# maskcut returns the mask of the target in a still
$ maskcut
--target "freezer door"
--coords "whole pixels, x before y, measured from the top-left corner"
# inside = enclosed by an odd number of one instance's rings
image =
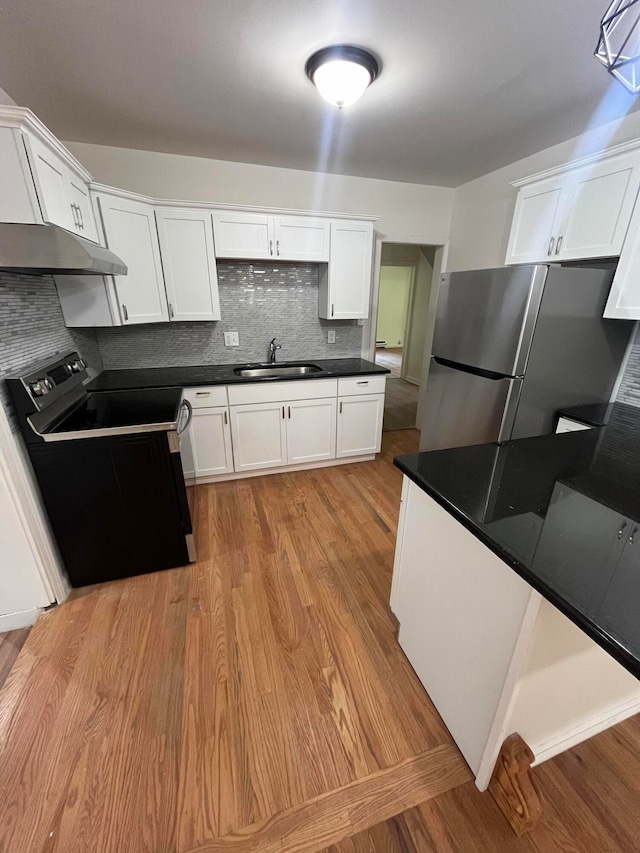
[[[432,352],[436,356],[455,362],[512,376],[523,375],[525,368],[548,267],[539,265],[525,266],[446,274],[442,276],[439,293],[436,325]]]
[[[493,374],[482,374],[459,369],[432,357],[428,379],[424,423],[421,438],[420,451],[432,450],[509,440],[520,391],[522,380]]]

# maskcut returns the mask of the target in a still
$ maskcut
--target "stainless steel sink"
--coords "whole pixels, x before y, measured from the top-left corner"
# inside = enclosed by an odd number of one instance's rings
[[[233,372],[237,375],[243,377],[251,378],[307,375],[322,372],[322,368],[312,364],[281,364],[263,365],[248,365],[243,368],[236,368]]]

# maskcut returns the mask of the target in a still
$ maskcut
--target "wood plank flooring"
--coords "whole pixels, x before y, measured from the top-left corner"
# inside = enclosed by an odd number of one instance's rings
[[[388,378],[400,378],[403,353],[403,348],[395,348],[387,347],[385,348],[376,349],[375,354],[375,363],[387,368],[391,371]]]
[[[0,633],[0,688],[4,684],[18,655],[28,636],[31,628],[24,628],[4,633]]]
[[[390,464],[394,454],[416,450],[417,433],[410,431],[385,436],[383,453],[373,462],[198,487],[195,525],[199,560],[192,566],[78,590],[64,606],[43,615],[31,632],[0,695],[0,851],[43,853],[222,850],[241,838],[241,849],[262,850],[277,826],[316,826],[324,819],[323,837],[309,839],[309,832],[294,833],[291,850],[316,850],[376,823],[468,778],[468,771],[449,734],[397,644],[388,601],[402,475]]]
[[[479,793],[473,782],[467,783],[379,825],[328,848],[323,853],[441,853],[547,853],[629,853],[640,850],[640,717],[636,716],[543,764],[532,771],[545,796],[545,811],[539,825],[523,837],[516,837],[491,796]]]

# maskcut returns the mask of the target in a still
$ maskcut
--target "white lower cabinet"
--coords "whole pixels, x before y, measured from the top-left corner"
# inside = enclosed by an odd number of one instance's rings
[[[326,399],[299,400],[287,404],[286,430],[287,434],[287,463],[291,465],[329,460],[336,458],[336,420],[337,402],[336,398],[324,398]]]
[[[197,476],[213,476],[232,473],[234,469],[228,407],[222,407],[194,409],[191,426],[191,446],[194,469]]]
[[[384,393],[379,394],[365,394],[357,396],[340,397],[338,401],[337,438],[337,458],[375,454],[381,450],[382,425],[384,405]]]
[[[287,465],[286,432],[286,403],[267,402],[242,405],[230,407],[235,472],[241,472]]]

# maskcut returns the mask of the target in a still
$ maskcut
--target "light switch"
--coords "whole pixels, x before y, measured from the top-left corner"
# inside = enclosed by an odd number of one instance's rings
[[[239,333],[236,331],[229,332],[224,332],[224,343],[225,347],[235,347],[239,346]]]
[[[336,334],[335,330],[328,330],[327,337],[327,342],[330,344],[335,344],[336,340]]]

